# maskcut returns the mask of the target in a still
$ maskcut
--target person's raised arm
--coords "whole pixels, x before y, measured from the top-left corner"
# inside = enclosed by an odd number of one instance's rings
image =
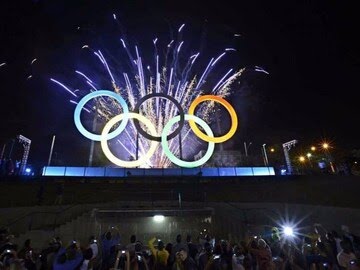
[[[130,254],[128,250],[127,249],[125,253],[126,257],[126,270],[130,270]]]
[[[114,269],[118,269],[119,262],[121,254],[121,250],[120,249],[117,253],[116,260],[115,259]]]
[[[153,238],[149,240],[148,245],[151,251],[154,256],[156,255],[156,250],[154,246],[154,243],[156,239],[156,237],[153,237]]]

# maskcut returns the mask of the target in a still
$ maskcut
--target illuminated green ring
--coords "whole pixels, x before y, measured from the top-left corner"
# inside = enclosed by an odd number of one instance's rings
[[[114,155],[113,155],[108,146],[107,141],[107,137],[111,128],[118,122],[124,119],[133,118],[131,119],[136,119],[145,124],[148,128],[152,136],[157,136],[156,130],[154,126],[149,119],[139,114],[135,113],[124,113],[116,116],[111,119],[104,127],[101,136],[101,147],[105,155],[112,163],[121,167],[127,167],[125,168],[133,167],[137,167],[149,160],[156,150],[159,143],[155,141],[151,141],[150,147],[147,153],[142,156],[137,160],[133,161],[127,161],[121,160]]]
[[[164,127],[161,136],[161,143],[163,150],[165,154],[170,160],[172,162],[177,165],[181,167],[185,167],[190,168],[197,167],[202,165],[210,159],[214,151],[215,146],[215,142],[209,142],[207,151],[203,157],[198,160],[194,161],[185,161],[178,158],[170,151],[167,140],[168,133],[169,133],[171,128],[175,123],[180,121],[180,114],[169,120],[169,121]],[[207,123],[201,119],[193,115],[185,114],[185,120],[192,120],[201,126],[209,137],[215,137],[211,129]]]

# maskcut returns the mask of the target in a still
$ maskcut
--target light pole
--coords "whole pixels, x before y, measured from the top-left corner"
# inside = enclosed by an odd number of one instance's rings
[[[335,169],[333,165],[331,154],[329,152],[330,145],[328,143],[324,142],[322,145],[322,149],[323,148],[325,152],[331,168],[332,173],[335,173]]]
[[[295,144],[299,141],[295,140],[293,140],[282,144],[283,148],[285,159],[287,166],[288,174],[292,175],[292,168],[291,161],[289,155],[289,151],[291,148],[291,147],[295,146]]]
[[[248,150],[250,146],[252,143],[251,141],[247,146],[246,142],[244,142],[244,146],[246,158],[248,155]]]
[[[262,146],[264,158],[264,163],[267,168],[269,165],[268,159],[265,146],[267,145],[265,144],[262,145]]]
[[[301,163],[300,169],[301,167],[301,174],[305,173],[304,172],[304,166],[306,159],[304,156],[300,156],[299,158],[299,162]]]
[[[2,148],[2,150],[0,154],[0,160],[2,160],[3,159],[6,147],[6,143],[5,142]]]
[[[55,141],[55,135],[53,135],[51,146],[48,160],[48,165],[46,166],[50,166],[51,161],[52,157],[53,150]]]

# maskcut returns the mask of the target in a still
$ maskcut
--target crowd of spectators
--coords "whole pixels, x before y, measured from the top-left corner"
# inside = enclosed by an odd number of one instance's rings
[[[126,270],[276,270],[298,269],[323,270],[355,270],[360,269],[358,261],[360,253],[360,242],[357,236],[351,233],[344,227],[341,236],[335,231],[326,231],[321,225],[315,224],[312,231],[305,234],[286,235],[277,227],[273,227],[268,235],[252,235],[237,243],[222,239],[218,240],[208,234],[200,234],[194,243],[191,235],[187,235],[185,242],[179,233],[174,242],[165,244],[159,237],[154,237],[146,243],[137,240],[135,235],[131,235],[129,243],[120,237],[120,232],[113,226],[97,239],[92,235],[86,244],[74,240],[67,244],[63,243],[59,237],[51,239],[48,246],[40,250],[33,250],[30,239],[26,240],[23,246],[19,247],[13,243],[13,237],[7,229],[1,229],[0,234],[0,269],[57,270],[84,270],[88,269],[99,270],[117,269]]]

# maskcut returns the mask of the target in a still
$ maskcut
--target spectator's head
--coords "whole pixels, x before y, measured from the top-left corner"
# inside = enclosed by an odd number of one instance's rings
[[[329,241],[333,241],[334,239],[334,237],[332,233],[328,232],[326,234],[326,239]]]
[[[212,247],[210,243],[209,242],[205,242],[204,247],[204,248],[207,254],[208,253],[212,253]]]
[[[245,250],[243,246],[241,245],[235,245],[233,249],[233,250],[236,255],[237,256],[238,256],[245,253]]]
[[[176,241],[177,243],[181,243],[182,238],[181,235],[182,234],[178,234],[176,237]]]
[[[7,242],[9,243],[4,244],[2,247],[3,250],[10,250],[17,251],[17,245]]]
[[[311,244],[312,242],[310,237],[306,236],[303,238],[304,243],[307,244]]]
[[[213,251],[213,254],[217,255],[221,255],[222,253],[222,249],[220,244],[216,244]]]
[[[250,244],[251,248],[256,249],[260,248],[259,247],[258,242],[257,243],[256,239],[253,239]]]
[[[72,240],[69,245],[68,249],[72,249],[76,250],[77,248],[77,241],[76,240]]]
[[[135,243],[136,241],[136,236],[135,235],[131,235],[130,239],[130,243]]]
[[[90,235],[89,242],[92,243],[90,244],[95,243],[97,242],[95,237],[93,234],[91,237]]]
[[[280,239],[280,233],[278,228],[276,227],[272,227],[271,232],[271,237],[273,241],[279,241]]]
[[[176,252],[175,257],[176,262],[181,262],[181,257],[180,252]]]
[[[340,247],[342,248],[345,253],[350,253],[351,251],[351,246],[349,242],[350,241],[342,240],[340,243]]]
[[[84,259],[87,260],[91,260],[93,256],[93,250],[90,248],[89,248],[85,250],[84,253]]]
[[[345,225],[342,225],[341,228],[344,234],[349,234],[350,232],[349,227]]]
[[[337,231],[334,230],[331,232],[334,238],[339,238],[339,236],[337,232]]]
[[[187,251],[183,248],[182,247],[179,251],[179,256],[182,261],[185,261],[186,260],[188,256]]]
[[[188,234],[186,238],[187,243],[190,243],[192,240],[192,238],[190,234]]]
[[[112,235],[110,231],[109,231],[105,234],[105,238],[108,240],[111,240]]]
[[[62,243],[59,237],[55,238],[54,238],[50,241],[49,245],[52,249],[53,252],[57,252],[60,248],[62,245]]]
[[[228,244],[226,240],[221,240],[220,245],[221,245],[222,253],[226,253],[228,248]]]
[[[233,249],[233,253],[237,256],[239,256],[241,254],[241,250],[239,245],[235,245]]]
[[[27,239],[24,243],[24,247],[26,248],[30,248],[31,244],[31,239]]]
[[[324,242],[320,241],[322,242],[318,241],[320,242],[317,242],[317,246],[320,251],[325,252],[326,252],[326,248]]]
[[[169,253],[170,255],[172,253],[172,249],[173,245],[172,243],[167,243],[166,248],[165,246],[165,251],[166,249]]]
[[[138,240],[135,244],[135,252],[141,252],[143,247],[141,242],[139,241]]]
[[[160,250],[160,251],[164,249],[164,245],[163,241],[159,240],[158,243],[158,250]]]
[[[0,230],[0,234],[5,234],[5,235],[9,234],[9,229],[6,227],[1,227]]]
[[[211,241],[211,236],[208,234],[206,234],[205,239],[208,243],[209,242]]]

